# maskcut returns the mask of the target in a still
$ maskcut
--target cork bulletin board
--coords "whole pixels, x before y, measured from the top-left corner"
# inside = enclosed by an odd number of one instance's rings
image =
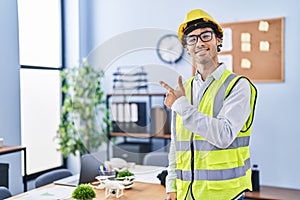
[[[225,62],[228,68],[231,68],[233,72],[247,77],[254,82],[284,82],[284,18],[275,18],[273,19],[266,19],[251,21],[229,23],[221,24],[224,30],[223,46],[219,56],[221,62]]]

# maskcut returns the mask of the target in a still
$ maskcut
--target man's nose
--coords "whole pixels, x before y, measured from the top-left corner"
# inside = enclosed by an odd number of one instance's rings
[[[197,37],[196,47],[197,46],[202,46],[204,43],[201,39],[199,34]]]

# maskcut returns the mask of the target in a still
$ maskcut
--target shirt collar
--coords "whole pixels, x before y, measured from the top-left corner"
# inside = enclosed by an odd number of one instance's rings
[[[222,64],[218,67],[217,68],[215,71],[206,78],[210,79],[208,78],[213,77],[213,79],[218,80],[219,80],[226,69],[226,67],[224,63],[220,63]],[[196,81],[200,81],[203,82],[201,76],[202,75],[197,72],[199,71],[196,71],[195,79]]]

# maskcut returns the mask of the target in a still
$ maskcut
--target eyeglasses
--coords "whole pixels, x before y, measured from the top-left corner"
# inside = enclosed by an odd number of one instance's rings
[[[212,38],[213,32],[211,31],[205,31],[198,35],[192,35],[186,36],[186,44],[189,45],[193,45],[197,43],[198,41],[198,39],[199,37],[202,42],[207,42],[212,40]]]

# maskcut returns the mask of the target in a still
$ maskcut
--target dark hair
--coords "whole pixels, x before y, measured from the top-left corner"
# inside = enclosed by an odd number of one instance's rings
[[[218,26],[214,23],[210,21],[207,21],[201,18],[202,19],[197,19],[187,23],[187,25],[183,32],[184,34],[182,38],[182,43],[184,47],[186,44],[186,38],[188,34],[196,29],[201,28],[206,28],[208,27],[212,29],[215,34],[217,38],[223,39],[223,33],[219,31]],[[218,52],[220,52],[220,47],[221,49],[222,45],[221,43],[217,48]]]

